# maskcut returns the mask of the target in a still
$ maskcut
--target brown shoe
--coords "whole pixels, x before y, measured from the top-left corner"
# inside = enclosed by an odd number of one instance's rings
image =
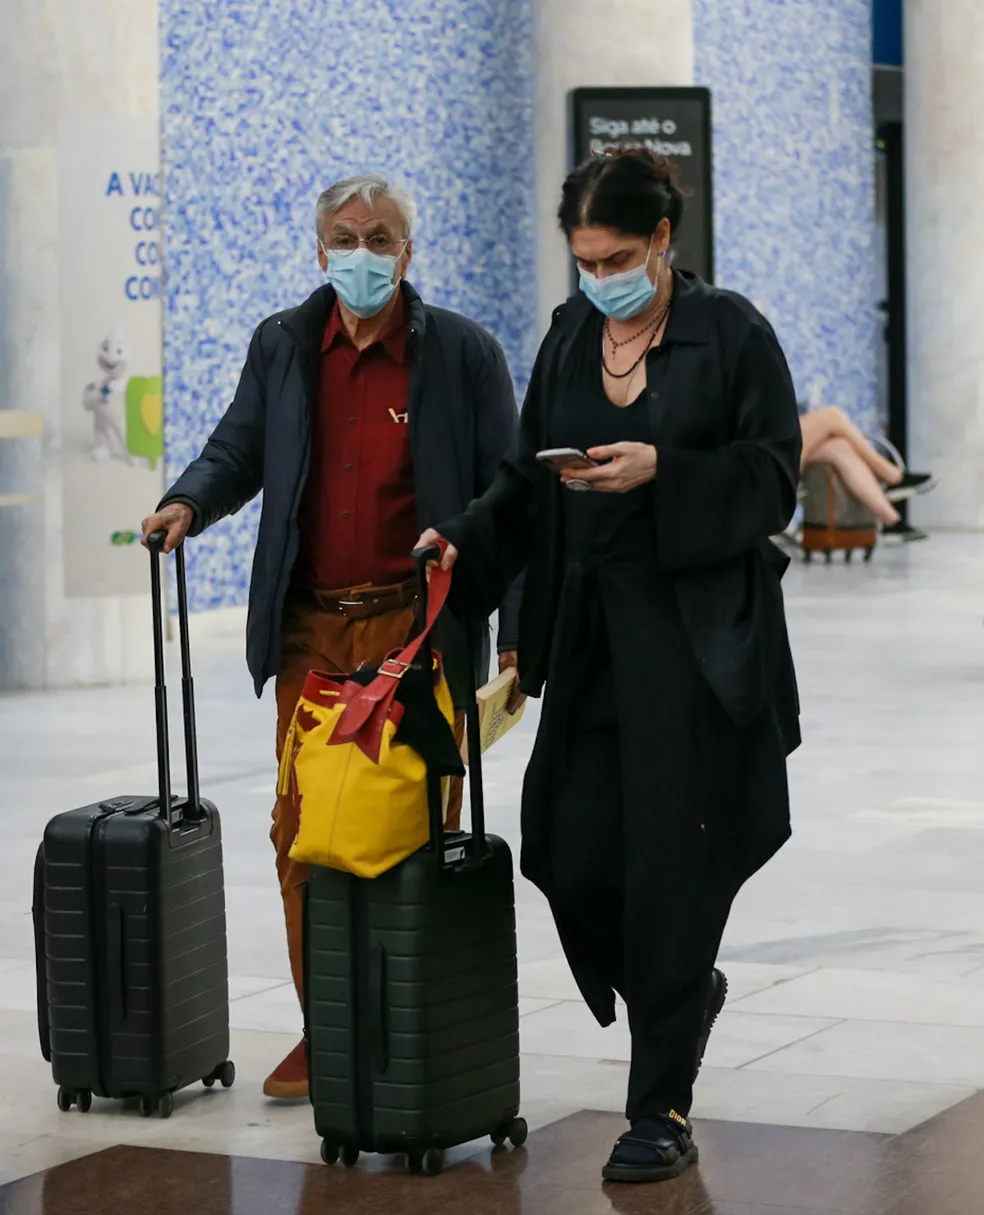
[[[309,1079],[306,1043],[303,1039],[278,1066],[265,1081],[263,1087],[264,1096],[278,1100],[306,1100],[309,1095]]]

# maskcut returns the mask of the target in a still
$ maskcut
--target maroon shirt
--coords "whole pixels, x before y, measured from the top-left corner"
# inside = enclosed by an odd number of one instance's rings
[[[410,369],[404,305],[401,294],[385,334],[364,351],[358,351],[347,336],[337,303],[324,333],[317,409],[313,418],[310,468],[299,510],[300,552],[298,571],[300,579],[325,591],[368,585],[385,586],[409,580],[413,573],[412,550],[419,536],[407,410]]]

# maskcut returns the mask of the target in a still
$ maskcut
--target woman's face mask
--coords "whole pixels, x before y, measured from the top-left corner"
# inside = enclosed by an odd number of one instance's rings
[[[387,305],[399,285],[395,278],[399,256],[378,254],[363,246],[340,255],[323,244],[327,262],[326,279],[334,289],[342,303],[357,317],[365,319],[376,315]]]
[[[616,320],[627,320],[645,311],[653,302],[658,292],[658,279],[655,285],[648,276],[648,266],[652,255],[653,237],[650,242],[646,260],[643,264],[621,273],[600,277],[584,269],[580,269],[580,288],[592,304],[606,316]]]

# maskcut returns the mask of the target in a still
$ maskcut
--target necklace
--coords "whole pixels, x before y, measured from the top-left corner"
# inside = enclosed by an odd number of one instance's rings
[[[610,317],[606,319],[605,328],[605,333],[613,348],[613,353],[622,347],[630,344],[659,324],[659,317],[655,321],[649,323],[629,338],[618,342],[614,337],[611,331]]]
[[[604,351],[602,354],[602,363],[604,371],[611,379],[618,380],[626,379],[634,373],[647,355],[652,345],[656,335],[654,331],[642,352],[633,364],[624,373],[616,373],[610,369],[605,358]]]
[[[637,359],[625,372],[617,373],[611,370],[607,364],[603,342],[602,357],[602,363],[604,371],[611,379],[618,380],[626,379],[634,374],[649,352],[662,324],[668,313],[670,300],[668,298],[652,324],[652,331],[646,345]],[[612,343],[616,350],[620,346],[628,345],[628,342]],[[641,336],[651,327],[647,325],[636,337]],[[628,341],[636,340],[635,338]]]

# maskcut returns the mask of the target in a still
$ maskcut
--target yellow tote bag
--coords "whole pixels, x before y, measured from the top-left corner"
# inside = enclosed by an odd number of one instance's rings
[[[407,739],[436,738],[443,765],[442,794],[446,811],[448,776],[462,772],[453,737],[454,706],[438,656],[434,657],[432,679],[414,662],[447,599],[451,575],[435,569],[431,579],[427,618],[423,632],[400,653],[387,659],[371,679],[311,671],[307,678],[284,745],[278,792],[294,798],[300,824],[289,856],[296,861],[339,869],[367,879],[383,874],[426,844],[430,837],[427,762]]]

